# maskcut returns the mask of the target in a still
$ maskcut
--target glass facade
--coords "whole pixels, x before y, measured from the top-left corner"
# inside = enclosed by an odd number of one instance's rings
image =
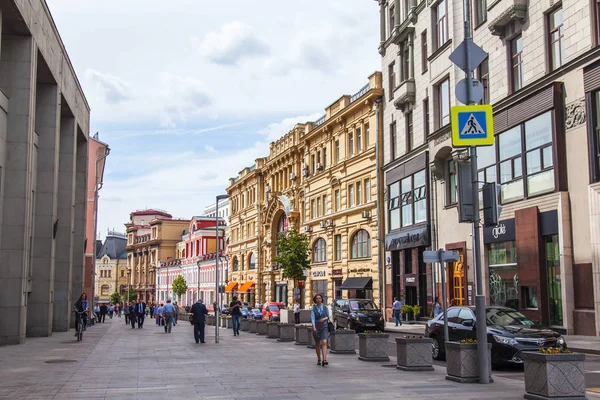
[[[559,239],[558,235],[544,236],[545,245],[548,281],[549,320],[551,325],[558,326],[562,326],[563,322],[561,280],[560,262]]]
[[[519,310],[519,301],[518,280],[516,250],[516,242],[513,241],[488,244],[489,287],[490,299],[490,305],[495,306],[504,306]]]
[[[426,177],[425,169],[418,172],[390,185],[389,188],[390,198],[388,206],[389,208],[389,230],[392,231],[401,227],[405,227],[427,221]]]

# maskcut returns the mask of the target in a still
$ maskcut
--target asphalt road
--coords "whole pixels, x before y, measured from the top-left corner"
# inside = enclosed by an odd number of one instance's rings
[[[587,354],[585,363],[586,377],[586,385],[587,389],[595,392],[600,393],[600,356]],[[493,370],[492,374],[496,376],[523,381],[524,379],[523,367],[509,365]],[[405,334],[388,332],[390,336],[388,343],[388,353],[390,357],[396,357],[396,347],[395,338],[403,336]],[[434,364],[445,368],[446,362],[444,361],[434,361]],[[357,352],[359,347],[358,334],[355,340]]]

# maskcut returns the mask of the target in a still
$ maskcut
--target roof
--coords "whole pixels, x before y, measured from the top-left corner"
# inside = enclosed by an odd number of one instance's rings
[[[127,243],[127,239],[123,237],[112,235],[107,235],[104,243],[101,247],[97,254],[97,258],[101,258],[105,255],[112,259],[127,259],[127,253],[125,249]]]
[[[103,245],[102,240],[96,240],[96,258],[100,258],[99,255]]]
[[[152,215],[159,215],[163,216],[167,218],[172,218],[172,215],[166,212],[160,210],[152,209],[148,209],[146,210],[139,210],[131,213],[132,216],[137,215],[135,216]]]

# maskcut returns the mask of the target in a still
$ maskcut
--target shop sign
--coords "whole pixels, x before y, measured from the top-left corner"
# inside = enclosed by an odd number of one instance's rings
[[[372,272],[370,268],[357,268],[349,270],[350,273],[368,273]]]
[[[414,283],[416,282],[416,278],[414,277],[406,277],[405,280],[406,283]]]
[[[402,249],[426,246],[430,245],[429,225],[426,224],[419,227],[415,227],[399,231],[399,232],[386,235],[385,241],[386,247],[386,251],[402,250]]]
[[[491,243],[511,241],[515,240],[515,219],[510,219],[508,220],[500,221],[497,226],[484,228],[484,243]]]
[[[323,271],[312,271],[312,277],[325,277],[326,275],[326,271],[322,270]]]
[[[332,275],[342,275],[342,269],[333,269],[332,271]]]

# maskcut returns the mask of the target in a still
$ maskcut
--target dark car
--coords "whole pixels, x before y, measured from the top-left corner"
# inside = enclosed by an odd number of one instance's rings
[[[557,347],[566,348],[565,340],[560,334],[548,328],[539,326],[518,311],[507,307],[497,307],[491,306],[486,308],[486,315],[488,343],[492,344],[491,361],[494,366],[502,364],[522,364],[522,353],[528,351],[538,351],[542,348]],[[476,339],[475,307],[459,306],[449,308],[447,312],[448,316],[449,341],[459,341],[465,339]],[[433,359],[444,359],[444,312],[436,317],[428,322],[425,331],[425,336],[433,338]]]
[[[262,318],[262,312],[261,310],[257,308],[254,308],[249,311],[248,318],[252,318],[256,320],[261,320]]]
[[[346,328],[355,330],[357,332],[368,330],[373,330],[384,331],[385,323],[381,310],[377,308],[373,301],[368,299],[337,299],[333,304],[333,322],[336,328]]]
[[[249,313],[249,309],[246,307],[241,307],[240,309],[241,313],[241,317],[244,318],[248,318]]]

